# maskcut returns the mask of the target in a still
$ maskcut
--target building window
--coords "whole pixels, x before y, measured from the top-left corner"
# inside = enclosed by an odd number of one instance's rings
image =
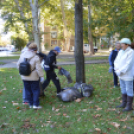
[[[51,40],[51,45],[57,45],[57,40]]]
[[[57,33],[58,32],[54,31],[52,32],[51,33],[51,38],[53,39],[57,38]]]

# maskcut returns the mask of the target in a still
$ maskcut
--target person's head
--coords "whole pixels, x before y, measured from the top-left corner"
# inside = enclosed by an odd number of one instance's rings
[[[131,40],[127,38],[123,38],[123,40],[122,38],[120,42],[122,50],[126,50],[130,45],[131,47]]]
[[[32,43],[28,46],[29,50],[36,52],[37,52],[37,44],[33,42],[34,43]]]
[[[34,42],[33,41],[29,41],[31,42],[27,43],[26,47],[29,47],[30,44]]]
[[[118,50],[122,49],[121,48],[121,46],[120,42],[116,42],[115,44],[115,48]]]
[[[62,52],[61,51],[61,50],[59,46],[56,46],[54,49],[54,51],[56,54],[57,55]]]

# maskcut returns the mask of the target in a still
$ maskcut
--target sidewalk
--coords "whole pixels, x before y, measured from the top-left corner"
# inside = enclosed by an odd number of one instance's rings
[[[1,62],[5,62],[7,64],[1,65],[0,64],[0,68],[17,68],[17,64],[16,66],[17,62],[17,60],[1,60]],[[85,61],[85,64],[97,64],[108,63],[108,60],[93,60],[89,61]],[[73,65],[76,63],[74,62],[61,62],[57,63],[57,65]],[[10,62],[9,63],[9,61],[10,61]]]

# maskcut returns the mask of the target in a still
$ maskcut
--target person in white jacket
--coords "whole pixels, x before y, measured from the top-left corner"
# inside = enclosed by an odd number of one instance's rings
[[[132,48],[129,46],[131,46],[131,42],[130,39],[126,38],[122,38],[120,42],[122,50],[120,50],[120,51],[114,62],[114,66],[115,72],[118,76],[120,81],[120,85],[122,96],[122,103],[118,106],[116,107],[119,108],[126,108],[122,111],[128,111],[132,110],[133,96],[133,70],[134,56],[134,52]]]

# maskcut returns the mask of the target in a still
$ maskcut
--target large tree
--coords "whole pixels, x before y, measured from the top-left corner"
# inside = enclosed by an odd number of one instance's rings
[[[75,54],[76,70],[76,81],[77,83],[81,83],[85,82],[85,68],[84,61],[83,46],[83,11],[82,0],[76,0],[75,5]]]

